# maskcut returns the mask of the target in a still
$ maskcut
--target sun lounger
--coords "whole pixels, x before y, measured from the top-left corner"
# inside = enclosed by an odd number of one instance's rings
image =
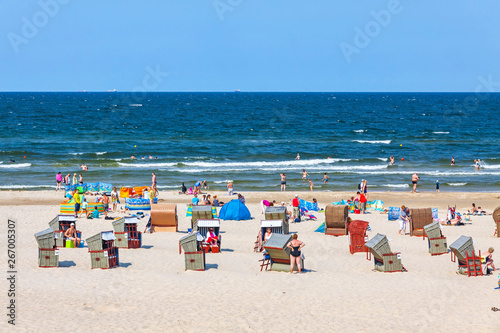
[[[328,204],[325,209],[325,234],[330,235],[339,236],[348,234],[348,225],[347,221],[348,217],[348,205],[336,205]]]
[[[401,263],[401,255],[399,252],[395,253],[391,251],[388,239],[387,239],[386,235],[378,234],[364,244],[371,251],[367,253],[371,255],[369,257],[368,254],[366,259],[371,260],[371,256],[373,254],[374,260],[375,271],[390,272],[401,272],[406,270]]]

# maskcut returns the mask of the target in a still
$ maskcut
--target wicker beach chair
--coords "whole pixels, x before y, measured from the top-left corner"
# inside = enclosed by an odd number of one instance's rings
[[[358,220],[353,220],[349,225],[349,249],[351,254],[358,252],[368,252],[368,248],[365,245],[366,241],[368,241],[368,237],[366,233],[369,223],[369,222]]]
[[[374,258],[374,270],[384,272],[399,272],[406,271],[401,262],[401,254],[398,252],[392,252],[386,235],[378,234],[364,244],[371,251],[367,253],[367,259],[371,261],[371,254]]]
[[[424,226],[433,223],[432,208],[414,208],[410,210],[410,236],[421,236],[425,237]]]
[[[289,227],[288,223],[283,221],[281,218],[277,220],[261,220],[261,223],[257,239],[254,245],[254,252],[261,252],[263,248],[263,243],[265,235],[267,228],[271,228],[271,233],[285,234],[289,233],[288,227]]]
[[[474,249],[473,241],[472,237],[464,236],[463,235],[455,241],[449,247],[451,251],[451,261],[455,263],[458,259],[458,273],[463,275],[474,276],[482,275],[481,259],[480,252],[477,256]]]
[[[264,244],[264,248],[271,261],[271,271],[277,271],[290,272],[290,254],[291,250],[287,247],[288,243],[292,240],[292,235],[278,234],[276,233],[271,236],[268,241]],[[304,257],[302,254],[301,261],[301,266],[304,270]],[[294,271],[298,270],[297,266],[295,266]]]
[[[51,227],[56,234],[57,238],[56,239],[56,247],[66,247],[66,237],[64,236],[65,232],[70,226],[71,223],[75,223],[75,230],[76,228],[76,223],[77,219],[72,213],[71,215],[65,214],[59,214],[53,219],[49,222],[50,229]],[[77,231],[77,235],[81,240],[81,231]]]
[[[265,220],[282,220],[284,225],[286,225],[286,228],[288,228],[288,217],[287,208],[284,206],[271,206],[266,208],[265,215]]]
[[[114,220],[112,223],[116,239],[115,243],[116,247],[121,248],[140,248],[142,241],[142,233],[137,230],[139,220],[135,217],[125,217]]]
[[[203,236],[198,233],[193,233],[187,235],[183,237],[179,240],[179,253],[181,253],[181,247],[184,252],[185,256],[185,270],[204,271],[206,267],[205,260],[205,251],[201,250],[202,246]]]
[[[500,206],[496,208],[495,209],[492,215],[493,219],[496,224],[495,236],[496,234],[497,238],[500,238]]]
[[[191,229],[192,227],[192,230],[194,226],[194,222],[199,219],[203,219],[207,220],[209,219],[213,219],[213,215],[212,206],[202,205],[203,206],[196,205],[192,206]]]
[[[118,249],[114,243],[116,239],[112,231],[107,231],[105,232],[101,232],[91,237],[86,240],[89,248],[89,252],[91,256],[91,263],[92,269],[96,268],[107,269],[119,266],[119,256]]]
[[[325,234],[327,235],[340,236],[348,234],[348,205],[336,205],[328,204],[325,209]]]
[[[151,232],[177,232],[178,230],[177,204],[156,204],[151,206]]]
[[[439,222],[434,222],[424,226],[424,233],[428,238],[429,252],[432,256],[437,255],[448,253],[446,237],[443,236]]]
[[[213,253],[219,253],[221,244],[220,225],[220,219],[211,219],[205,220],[199,219],[194,222],[193,229],[194,232],[197,232],[203,236],[204,238],[202,245],[205,252],[211,251]],[[210,228],[214,228],[214,233],[218,238],[217,242],[217,246],[210,245],[205,241],[208,239],[207,234]]]
[[[34,235],[37,241],[39,249],[38,252],[38,263],[39,267],[47,268],[48,267],[59,267],[59,252],[56,247],[56,238],[57,236],[52,228],[48,228]]]

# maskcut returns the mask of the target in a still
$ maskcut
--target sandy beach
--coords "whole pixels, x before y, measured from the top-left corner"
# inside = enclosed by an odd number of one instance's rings
[[[184,256],[178,253],[178,240],[187,233],[190,220],[186,216],[187,204],[192,197],[179,195],[175,192],[160,192],[160,202],[178,203],[179,233],[144,234],[142,249],[120,249],[120,267],[109,270],[91,269],[90,256],[87,249],[60,249],[60,268],[39,268],[37,262],[37,244],[33,234],[48,227],[48,222],[58,214],[62,193],[53,191],[0,191],[0,213],[4,220],[13,219],[17,224],[17,303],[18,315],[15,332],[69,332],[77,329],[106,332],[204,332],[213,330],[227,332],[339,331],[344,332],[420,332],[434,330],[461,332],[495,332],[500,326],[500,312],[491,311],[492,306],[500,308],[500,290],[496,290],[498,272],[485,277],[468,277],[456,274],[457,264],[450,261],[450,255],[432,256],[428,253],[427,244],[422,238],[398,235],[398,221],[387,221],[387,215],[372,211],[365,215],[352,215],[353,219],[370,221],[369,239],[378,233],[387,234],[393,251],[401,252],[403,264],[409,272],[401,273],[382,273],[373,271],[373,261],[367,261],[365,253],[349,254],[347,236],[333,237],[313,232],[324,220],[324,213],[317,214],[318,220],[293,224],[289,227],[306,245],[303,250],[306,272],[300,275],[276,272],[260,272],[258,261],[263,255],[252,252],[262,216],[259,203],[263,199],[290,202],[295,192],[243,192],[253,219],[248,221],[221,221],[223,240],[221,254],[206,254],[207,271],[202,272],[184,271]],[[438,207],[440,218],[444,218],[448,205],[456,205],[459,212],[464,212],[475,202],[489,213],[500,204],[500,193],[425,192],[413,194],[409,192],[371,192],[368,200],[383,199],[386,208],[404,204],[412,208]],[[476,250],[486,251],[491,246],[500,252],[500,239],[493,237],[495,226],[491,216],[472,216],[472,221],[464,226],[444,227],[443,232],[450,244],[462,235],[473,236]],[[111,220],[78,219],[77,226],[85,239],[101,231],[112,230]],[[317,199],[321,208],[329,203],[350,197],[353,193],[331,192],[297,192],[305,200]],[[7,226],[0,229],[2,253],[6,253]],[[225,202],[228,198],[224,192],[209,192]],[[142,218],[139,230],[143,230],[147,220]],[[495,260],[500,267],[500,258],[495,251]]]

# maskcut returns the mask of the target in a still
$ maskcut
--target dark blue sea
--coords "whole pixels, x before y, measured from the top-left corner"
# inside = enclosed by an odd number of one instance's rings
[[[81,174],[79,167],[84,162],[90,170],[83,173],[84,182],[106,182],[118,186],[151,185],[151,172],[157,172],[159,189],[176,189],[184,181],[188,187],[200,180],[207,180],[211,189],[225,189],[226,180],[233,180],[237,191],[268,191],[280,189],[280,173],[286,173],[288,190],[308,190],[308,184],[301,179],[304,168],[318,191],[355,190],[361,179],[367,179],[370,191],[410,191],[412,172],[418,172],[421,178],[418,189],[433,192],[436,181],[440,182],[441,191],[500,191],[500,115],[500,94],[448,93],[249,93],[241,92],[219,93],[61,93],[25,92],[20,93],[0,93],[0,189],[50,189],[55,187],[56,172]],[[479,171],[474,168],[474,158],[484,161]],[[321,180],[325,171],[331,179],[325,186]],[[387,158],[395,155],[396,164],[389,167]],[[455,166],[449,165],[452,157],[457,161]],[[302,159],[295,160],[298,153]]]

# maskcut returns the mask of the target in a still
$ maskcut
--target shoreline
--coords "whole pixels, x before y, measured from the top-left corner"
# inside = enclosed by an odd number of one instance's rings
[[[378,199],[384,201],[384,207],[405,205],[411,207],[436,207],[442,210],[447,209],[448,205],[452,206],[456,205],[459,211],[470,208],[473,202],[484,209],[489,213],[500,205],[500,192],[438,192],[428,191],[413,193],[409,191],[402,192],[398,191],[368,192],[368,201]],[[238,193],[242,193],[248,204],[257,204],[263,199],[281,202],[290,203],[295,194],[307,201],[311,201],[313,197],[318,200],[320,206],[323,207],[330,203],[355,196],[355,192],[340,191],[336,192],[330,192],[288,191],[284,192],[274,191],[243,191]],[[44,190],[36,191],[23,190],[17,191],[11,190],[9,191],[0,191],[0,206],[41,205],[57,205],[63,201],[63,191]],[[159,202],[182,204],[187,204],[191,202],[192,195],[181,195],[176,191],[160,191]],[[217,195],[220,201],[226,202],[237,197],[236,195],[229,197],[226,191],[209,191],[202,192],[202,194],[208,193],[213,196]],[[124,205],[123,197],[120,205]]]

